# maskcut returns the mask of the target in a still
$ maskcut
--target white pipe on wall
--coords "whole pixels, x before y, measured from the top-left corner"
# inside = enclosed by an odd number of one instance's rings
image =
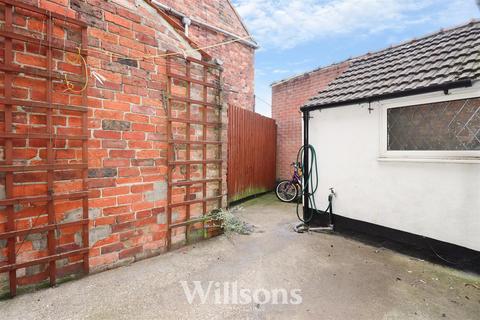
[[[191,19],[185,16],[182,19],[182,23],[184,24],[185,34],[188,38],[189,34],[189,27],[191,24]]]

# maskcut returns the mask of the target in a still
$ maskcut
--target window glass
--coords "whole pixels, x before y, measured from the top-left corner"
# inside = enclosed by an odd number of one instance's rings
[[[459,100],[413,106],[394,108],[387,109],[387,150],[398,151],[433,151],[437,150],[466,151],[476,151],[480,150],[480,98],[475,99]]]

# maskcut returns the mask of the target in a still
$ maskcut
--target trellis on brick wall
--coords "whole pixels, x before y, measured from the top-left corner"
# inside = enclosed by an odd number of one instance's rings
[[[184,228],[185,240],[188,243],[192,226],[201,225],[202,237],[207,237],[205,216],[211,208],[222,208],[222,140],[221,83],[222,71],[220,66],[190,57],[180,57],[171,55],[167,57],[167,138],[168,142],[167,155],[168,162],[167,219],[167,249],[172,247],[172,235],[177,230]],[[216,176],[210,176],[206,167],[211,164],[216,166]],[[217,193],[213,195],[208,195],[208,190],[211,184],[217,184]],[[184,214],[178,217],[174,216],[173,209],[184,208]],[[199,214],[193,215],[192,206],[200,204]],[[215,138],[209,138],[208,129],[217,130]],[[195,128],[201,127],[201,134],[191,136]],[[195,150],[200,151],[201,157],[192,158],[192,154]],[[175,174],[181,167],[185,169],[182,174]],[[210,146],[214,148],[213,156],[209,156]],[[194,85],[197,89],[197,96],[192,95]],[[192,113],[193,105],[199,110],[196,114]],[[192,169],[196,167],[200,172],[195,174]],[[183,88],[183,90],[175,90],[175,86]],[[180,108],[176,108],[176,104],[180,104]],[[180,193],[180,198],[174,199]],[[194,149],[200,147],[202,150]]]
[[[4,78],[3,97],[0,97],[0,107],[4,117],[4,132],[0,134],[0,138],[4,144],[4,158],[0,163],[0,172],[5,178],[5,198],[0,200],[0,205],[5,208],[6,223],[1,225],[0,240],[6,240],[7,261],[0,261],[0,273],[8,272],[10,296],[15,296],[18,288],[17,270],[35,266],[45,268],[44,275],[34,279],[30,282],[42,281],[48,277],[51,286],[56,284],[59,271],[57,263],[61,260],[80,261],[75,264],[88,274],[89,237],[88,232],[89,223],[87,182],[88,174],[88,131],[87,94],[86,90],[78,94],[78,105],[59,103],[54,102],[54,86],[62,83],[64,76],[55,68],[53,54],[59,52],[86,55],[87,43],[87,25],[79,21],[17,1],[9,0],[0,0],[4,13],[3,27],[0,31],[0,37],[4,38],[3,57],[0,68]],[[12,83],[18,77],[30,80],[32,76],[45,82],[46,90],[45,100],[18,98]],[[46,49],[46,68],[37,68],[16,63],[15,59],[19,46],[25,48],[31,45]],[[13,123],[15,114],[19,110],[26,113],[41,113],[45,120],[44,132],[20,132]],[[27,260],[22,255],[22,261],[17,260],[19,252],[27,237],[35,234],[46,235],[46,252]],[[46,181],[42,181],[46,186],[46,194],[22,194],[17,176],[28,174],[46,177]],[[81,205],[79,218],[68,222],[58,223],[56,215],[56,206],[60,200],[60,205],[67,201],[78,201]],[[18,145],[30,146],[33,141],[44,143],[44,163],[16,158]],[[29,205],[45,206],[44,219],[40,224],[41,213],[29,220],[29,227],[25,228],[17,219],[18,208]],[[55,117],[74,114],[79,123],[78,134],[61,134],[55,124]],[[54,31],[59,25],[65,27],[65,40],[71,25],[78,29],[81,35],[80,49],[71,43],[54,37]],[[25,32],[19,32],[19,25],[30,19],[42,19],[46,30],[42,27],[43,38],[36,38]],[[61,161],[57,159],[58,143],[65,146],[76,145],[79,151],[78,161]],[[56,192],[55,189],[63,172],[63,177],[71,175],[77,177],[79,187],[78,191]],[[59,237],[67,228],[77,230],[81,237],[77,246],[61,245]],[[71,74],[68,78],[80,86],[87,80],[82,77]],[[85,74],[87,66],[83,65],[81,74]],[[27,17],[23,19],[19,15]]]

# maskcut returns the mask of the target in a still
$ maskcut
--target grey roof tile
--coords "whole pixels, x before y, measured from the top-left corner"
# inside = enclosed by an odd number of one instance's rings
[[[465,25],[444,31],[377,52],[367,54],[350,60],[349,67],[338,78],[333,81],[322,91],[308,101],[305,106],[310,107],[333,103],[343,102],[347,103],[352,100],[393,93],[435,85],[439,85],[463,79],[480,79],[480,21],[475,21]]]

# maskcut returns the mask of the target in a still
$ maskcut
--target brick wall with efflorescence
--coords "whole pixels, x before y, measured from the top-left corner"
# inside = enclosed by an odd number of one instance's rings
[[[302,116],[299,108],[310,98],[323,89],[332,81],[344,72],[348,66],[348,62],[344,62],[339,64],[319,69],[279,83],[272,85],[272,118],[276,120],[277,126],[277,180],[290,179],[293,174],[291,163],[296,161],[297,153],[303,143],[302,132]]]
[[[125,58],[161,54],[168,50],[175,51],[192,49],[187,42],[149,5],[143,1],[65,0],[57,1],[29,0],[28,3],[87,23],[89,52],[87,60],[88,68],[103,77],[102,82],[89,75],[88,88],[89,143],[88,164],[90,269],[94,272],[118,266],[163,252],[166,247],[167,165],[167,126],[164,93],[167,89],[166,58],[131,59]],[[74,81],[82,75],[81,62],[77,54],[53,49],[53,71],[62,76],[53,83],[52,102],[76,106],[81,106],[81,93],[66,91],[64,75],[75,84],[75,90],[82,89],[83,83]],[[12,88],[14,98],[36,101],[46,101],[46,80],[40,77],[20,74],[13,77]],[[46,133],[45,111],[20,106],[16,106],[13,113],[13,127],[16,133]],[[44,163],[46,159],[46,139],[25,139],[14,142],[13,155],[16,164],[26,165]],[[22,67],[46,68],[46,44],[33,45],[14,40],[13,63]],[[14,197],[45,195],[47,191],[45,172],[19,172],[14,175]],[[15,205],[16,231],[47,224],[46,203]],[[17,238],[17,262],[27,261],[48,255],[46,233]],[[80,112],[55,110],[53,116],[54,133],[58,135],[80,135],[82,129]],[[45,35],[46,25],[41,14],[29,18],[20,10],[15,10],[13,23],[15,31],[40,39]],[[53,143],[55,162],[61,164],[72,164],[81,162],[81,140],[55,139]],[[73,192],[82,188],[81,176],[74,170],[63,170],[55,173],[54,193]],[[81,201],[55,201],[55,219],[59,223],[81,219]],[[79,30],[58,21],[54,25],[54,40],[61,45],[78,46],[82,39]],[[81,231],[77,228],[67,228],[56,231],[58,251],[72,250],[81,246]],[[27,285],[47,279],[46,265],[18,269],[19,285]],[[209,112],[208,120],[220,117],[224,123],[220,128],[208,128],[207,140],[226,139],[226,110]],[[57,262],[59,277],[81,270],[79,259],[73,257]],[[174,139],[185,139],[187,126],[177,123],[172,129]],[[226,158],[226,148],[213,148],[207,150],[210,158]],[[174,188],[171,201],[185,201],[185,188]],[[172,243],[181,243],[184,238],[185,228],[177,228],[172,236]],[[192,140],[203,140],[201,128],[191,125],[190,134]],[[0,264],[7,262],[6,241],[0,239]],[[184,59],[172,59],[172,68],[181,73],[185,70]],[[173,82],[172,91],[178,95],[185,95],[185,83]],[[219,164],[208,164],[207,177],[219,176]],[[175,208],[172,222],[185,219],[185,208]],[[186,112],[186,105],[180,103],[172,106],[173,114],[181,116]],[[1,273],[0,278],[0,291],[8,290],[8,273]],[[186,146],[178,145],[175,151],[176,160],[185,159]],[[0,207],[0,233],[5,232],[7,216]],[[209,184],[208,195],[224,194],[217,184]],[[185,178],[185,167],[177,166],[172,179]],[[202,198],[200,186],[192,186],[190,199]],[[202,164],[191,168],[191,178],[201,177]],[[208,101],[221,99],[218,92],[208,91]],[[192,118],[200,117],[200,106],[192,106]],[[0,197],[5,198],[4,175],[0,180]],[[201,95],[201,88],[193,86],[191,90],[192,97]],[[190,158],[201,157],[201,150],[192,148]],[[0,94],[4,94],[4,73],[0,73]],[[0,159],[4,160],[5,141],[0,141]],[[200,206],[192,206],[192,218],[200,214]],[[4,130],[4,115],[0,112],[0,133]],[[226,160],[220,174],[225,184]],[[4,7],[0,6],[0,21],[4,21]],[[3,63],[4,53],[2,45],[0,58]],[[208,210],[219,205],[208,203]],[[208,74],[214,82],[215,71]],[[192,53],[193,57],[200,58],[199,53]],[[197,73],[192,66],[192,76]]]

